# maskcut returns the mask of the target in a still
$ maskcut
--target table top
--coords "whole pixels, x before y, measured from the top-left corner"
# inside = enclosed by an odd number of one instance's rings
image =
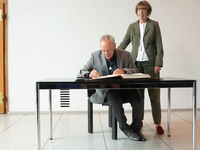
[[[146,78],[126,79],[95,79],[75,78],[50,78],[35,82],[37,84],[39,89],[101,89],[122,88],[160,88],[179,87],[193,87],[193,83],[197,81],[193,79],[175,78],[171,77],[165,77],[167,78],[154,79],[150,78]]]
[[[89,79],[85,78],[81,79],[73,78],[49,78],[38,81],[36,82],[42,82],[40,83],[45,82],[126,82],[131,81],[136,82],[149,81],[147,82],[156,81],[160,82],[167,81],[171,82],[176,81],[176,82],[178,81],[182,82],[183,81],[192,81],[192,82],[196,80],[192,79],[180,78],[170,77],[166,77],[158,79],[146,78],[140,78],[124,79],[109,79],[111,78],[107,79]]]

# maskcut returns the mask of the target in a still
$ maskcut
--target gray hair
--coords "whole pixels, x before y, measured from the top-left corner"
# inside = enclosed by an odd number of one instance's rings
[[[115,45],[115,39],[112,35],[106,34],[107,35],[103,35],[100,40],[100,42],[103,40],[110,40],[114,47]]]

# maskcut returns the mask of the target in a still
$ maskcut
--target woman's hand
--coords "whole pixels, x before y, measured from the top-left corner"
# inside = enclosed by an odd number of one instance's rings
[[[156,74],[161,70],[161,67],[159,66],[155,66],[154,70]]]

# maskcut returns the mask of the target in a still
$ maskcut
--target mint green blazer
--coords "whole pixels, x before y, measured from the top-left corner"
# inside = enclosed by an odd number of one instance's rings
[[[145,30],[143,39],[145,50],[149,60],[150,64],[156,66],[163,66],[163,57],[164,53],[163,48],[161,34],[158,22],[152,20],[148,18],[147,17],[147,22]],[[133,63],[135,63],[138,51],[138,48],[140,44],[140,35],[139,20],[129,25],[128,29],[125,36],[123,40],[118,47],[118,49],[123,49],[124,51],[131,41],[132,47],[131,56],[133,60]]]

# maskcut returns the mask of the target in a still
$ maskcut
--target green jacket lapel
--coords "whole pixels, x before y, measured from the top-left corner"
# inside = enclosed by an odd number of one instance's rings
[[[147,21],[145,29],[144,36],[145,36],[147,32],[148,32],[152,25],[152,21],[148,18],[147,17]]]
[[[139,23],[139,19],[133,26],[136,33],[136,34],[140,36],[140,32]]]

